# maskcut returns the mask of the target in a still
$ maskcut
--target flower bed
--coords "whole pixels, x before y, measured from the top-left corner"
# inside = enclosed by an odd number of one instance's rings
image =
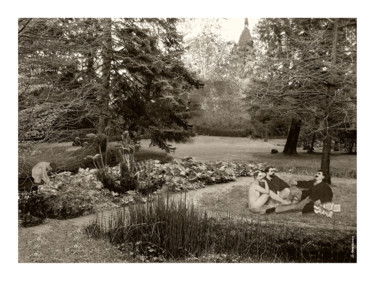
[[[207,163],[195,161],[191,159],[176,160],[169,163],[162,164],[157,160],[143,162],[137,165],[137,169],[139,172],[139,180],[141,184],[152,179],[156,180],[162,178],[165,180],[164,186],[168,187],[168,190],[174,192],[203,188],[204,186],[209,185],[234,181],[237,177],[250,176],[257,170],[264,169],[266,163],[251,163],[247,164],[239,163],[229,163],[220,161]],[[120,171],[119,166],[109,168],[109,173],[115,181],[120,179]]]
[[[206,163],[194,161],[189,159],[175,160],[170,163],[162,164],[158,160],[148,161],[137,163],[138,190],[134,191],[129,191],[122,194],[109,190],[97,177],[99,170],[95,169],[79,169],[78,173],[74,175],[70,172],[64,172],[51,176],[51,183],[47,185],[40,185],[37,191],[20,193],[19,200],[19,207],[21,214],[29,214],[36,217],[62,219],[71,218],[98,212],[107,209],[124,206],[153,199],[149,196],[143,196],[152,193],[158,193],[160,189],[172,192],[179,192],[203,188],[207,185],[234,181],[236,177],[252,175],[254,171],[264,168],[264,164],[258,164],[254,163],[246,164],[219,162]],[[106,173],[112,183],[120,183],[120,166],[106,168]]]
[[[69,172],[64,172],[51,177],[51,184],[39,186],[38,190],[31,192],[21,192],[19,195],[19,209],[21,214],[21,218],[29,215],[40,218],[67,219],[98,212],[107,209],[118,207],[125,206],[134,202],[143,202],[145,199],[136,193],[126,194],[121,196],[104,188],[102,183],[96,177],[97,170],[79,169],[78,173],[73,175]]]

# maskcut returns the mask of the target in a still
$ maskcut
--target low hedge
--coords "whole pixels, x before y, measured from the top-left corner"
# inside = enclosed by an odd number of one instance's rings
[[[233,129],[221,128],[211,127],[199,126],[195,125],[193,130],[195,134],[201,135],[216,136],[239,137],[246,137],[252,134],[251,130],[245,129]]]

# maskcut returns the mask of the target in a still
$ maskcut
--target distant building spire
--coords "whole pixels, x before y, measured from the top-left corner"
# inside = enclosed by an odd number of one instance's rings
[[[245,17],[244,29],[241,34],[239,40],[239,46],[243,48],[247,46],[252,46],[252,40],[250,32],[249,27],[248,19],[246,18]]]

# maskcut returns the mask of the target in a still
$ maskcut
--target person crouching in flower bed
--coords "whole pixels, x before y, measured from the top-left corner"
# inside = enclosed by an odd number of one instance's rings
[[[251,183],[248,189],[248,204],[250,211],[263,214],[266,213],[266,210],[274,206],[265,205],[266,202],[271,198],[276,201],[282,204],[290,204],[290,202],[281,198],[276,194],[270,190],[267,181],[264,179],[266,174],[262,171],[258,171],[253,174],[255,181]],[[264,187],[261,186],[264,185]]]
[[[38,162],[32,169],[32,177],[34,180],[34,184],[40,185],[41,184],[49,184],[50,182],[47,172],[52,171],[56,171],[57,167],[57,166],[54,162],[48,163],[50,162]]]

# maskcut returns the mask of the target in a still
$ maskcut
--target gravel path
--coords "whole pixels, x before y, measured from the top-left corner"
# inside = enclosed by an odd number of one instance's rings
[[[81,217],[71,219],[63,220],[59,220],[47,219],[46,223],[41,225],[36,226],[23,229],[32,232],[37,233],[41,233],[50,230],[52,226],[53,228],[55,223],[65,224],[70,225],[84,227],[99,218],[99,219],[108,218],[117,214],[117,213],[121,208],[117,208],[104,211],[97,214],[93,214]],[[186,197],[187,201],[192,203],[197,206],[202,207],[199,203],[201,198],[208,195],[219,194],[227,190],[230,190],[233,186],[240,185],[248,185],[252,179],[248,177],[240,177],[242,178],[237,178],[235,182],[231,182],[206,186],[205,188],[194,190],[192,190],[186,193]],[[185,193],[174,193],[170,195],[170,200],[178,200],[185,197]]]

